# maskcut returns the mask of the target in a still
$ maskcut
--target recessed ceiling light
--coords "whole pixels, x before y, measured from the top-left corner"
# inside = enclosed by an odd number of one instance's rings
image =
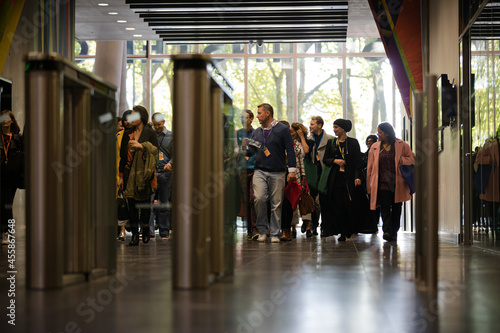
[[[131,30],[129,31],[135,30],[135,28],[131,27],[127,27],[126,30]]]
[[[98,3],[98,7],[99,6],[105,7],[110,5],[107,3]]]
[[[140,34],[134,34],[133,37],[142,37],[142,35]]]
[[[108,12],[109,15],[118,15],[118,12]]]
[[[127,21],[125,20],[117,20],[117,23],[127,23]]]

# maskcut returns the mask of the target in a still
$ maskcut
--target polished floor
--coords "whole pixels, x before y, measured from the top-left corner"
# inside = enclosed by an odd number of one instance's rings
[[[400,233],[397,243],[383,241],[380,234],[354,236],[346,242],[338,242],[336,237],[307,239],[301,234],[292,242],[272,244],[246,241],[243,228],[238,228],[234,253],[235,263],[235,275],[215,284],[206,290],[190,291],[173,291],[171,281],[171,241],[157,238],[148,244],[132,247],[117,241],[118,257],[118,269],[116,278],[106,277],[54,291],[29,291],[25,289],[23,262],[25,244],[21,241],[17,243],[18,269],[16,284],[16,326],[9,325],[5,316],[7,297],[6,263],[7,247],[2,245],[0,271],[1,303],[0,332],[242,332],[496,332],[500,332],[500,254],[475,247],[466,248],[449,243],[440,242],[439,277],[439,290],[437,295],[430,295],[420,290],[414,280],[414,238],[412,234]]]

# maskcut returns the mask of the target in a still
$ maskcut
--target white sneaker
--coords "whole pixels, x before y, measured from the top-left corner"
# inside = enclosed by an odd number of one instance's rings
[[[267,239],[267,235],[265,234],[259,234],[258,239],[259,242],[263,242]]]
[[[11,242],[9,242],[8,233],[6,232],[2,234],[2,245],[7,245]]]
[[[272,236],[271,239],[271,243],[279,243],[280,241],[278,237],[276,236]]]

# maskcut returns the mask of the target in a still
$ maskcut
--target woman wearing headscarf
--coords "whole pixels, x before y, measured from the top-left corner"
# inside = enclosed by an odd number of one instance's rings
[[[147,110],[142,106],[134,106],[132,113],[126,118],[132,127],[125,130],[121,143],[118,186],[124,190],[124,197],[129,199],[130,218],[132,233],[132,239],[129,245],[134,246],[139,245],[139,222],[142,228],[142,237],[143,243],[148,243],[150,239],[149,229],[150,209],[150,198],[156,188],[156,170],[158,163],[158,144],[157,137],[153,129],[147,125],[149,116]]]
[[[2,245],[9,245],[8,231],[8,221],[13,219],[12,206],[14,198],[17,188],[22,187],[24,176],[24,167],[23,154],[24,150],[22,138],[18,124],[14,115],[11,110],[3,110],[1,113],[1,133],[2,139],[0,145],[0,210]]]
[[[371,147],[374,143],[378,141],[378,139],[376,135],[372,134],[366,138],[365,143],[368,149],[366,151],[363,155],[363,166],[362,168],[364,173],[366,174],[367,165],[369,152]]]
[[[321,236],[326,237],[338,234],[340,233],[339,241],[344,241],[351,236],[354,227],[350,224],[352,213],[352,196],[354,192],[354,188],[361,185],[362,171],[362,156],[359,144],[356,139],[348,137],[347,134],[352,128],[352,124],[350,120],[342,119],[337,119],[334,123],[333,129],[337,138],[328,141],[323,161],[325,165],[332,167],[328,179],[328,200],[331,204],[327,220],[323,222]]]
[[[367,190],[370,195],[370,206],[371,210],[375,210],[379,205],[383,222],[383,238],[387,241],[393,241],[397,240],[397,233],[400,227],[400,222],[402,203],[411,199],[410,190],[407,183],[400,172],[400,165],[413,165],[415,161],[415,157],[408,144],[401,140],[396,138],[395,131],[391,124],[384,122],[378,125],[378,133],[379,141],[373,144],[370,150],[367,168]]]

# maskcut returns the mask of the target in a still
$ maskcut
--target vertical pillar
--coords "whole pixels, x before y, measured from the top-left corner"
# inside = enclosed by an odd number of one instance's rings
[[[424,206],[425,208],[423,197],[424,192],[423,171],[423,156],[418,152],[422,151],[422,145],[424,138],[423,128],[424,110],[424,92],[417,92],[415,95],[415,110],[414,114],[415,124],[415,149],[417,153],[416,157],[415,176],[415,227],[415,277],[418,282],[423,281],[423,274],[424,270],[423,265],[424,257],[423,242],[424,236],[423,232],[424,216]]]
[[[462,85],[462,91],[463,95],[460,96],[461,102],[461,120],[463,125],[462,144],[462,152],[463,174],[462,178],[463,186],[463,244],[467,246],[472,245],[473,240],[472,229],[472,176],[473,172],[472,159],[472,143],[471,112],[472,108],[471,104],[472,100],[471,95],[471,52],[470,29],[464,35],[462,41],[462,51],[463,65],[462,74],[463,80]]]
[[[425,215],[424,220],[426,223],[423,230],[425,258],[425,273],[424,278],[427,289],[433,291],[437,291],[437,272],[438,250],[438,204],[439,200],[438,193],[438,127],[438,112],[442,112],[438,107],[438,90],[436,84],[438,78],[434,75],[426,76],[427,84],[427,120],[424,129],[424,136],[427,140],[423,141],[430,143],[425,145],[425,149],[419,152],[424,154],[424,166],[425,178],[423,183],[425,184],[424,196],[425,204]]]
[[[228,179],[225,179],[224,226],[224,261],[225,275],[234,275],[234,241],[236,230],[236,218],[240,205],[239,196],[237,187],[237,183],[239,180],[233,178],[232,174],[236,174],[235,166],[231,159],[235,157],[231,151],[235,146],[236,140],[234,127],[232,124],[232,120],[223,125],[229,127],[223,131],[225,132],[223,147],[223,155],[224,159],[229,159],[227,163],[225,160],[224,167],[224,172]],[[223,111],[225,115],[234,115],[234,112],[231,99],[226,94],[224,97]]]
[[[90,214],[91,210],[90,201],[90,161],[93,148],[85,134],[89,132],[90,122],[90,105],[91,93],[89,89],[85,89],[73,87],[67,87],[64,91],[64,107],[65,111],[64,124],[64,151],[63,158],[71,162],[71,171],[64,173],[63,201],[60,206],[64,211],[64,251],[65,273],[90,273],[92,266],[92,259],[90,255],[91,239],[91,221]]]
[[[210,157],[211,164],[210,175],[211,192],[213,192],[213,199],[210,205],[210,215],[212,219],[210,234],[211,242],[210,252],[211,266],[211,272],[217,277],[221,277],[224,273],[225,269],[224,264],[224,241],[223,237],[224,231],[224,194],[223,171],[223,133],[222,118],[223,90],[214,82],[212,82],[211,95],[212,110],[211,111],[211,135],[212,153]]]
[[[213,144],[211,137],[210,119],[211,97],[210,89],[211,79],[207,71],[207,65],[210,59],[207,55],[181,55],[173,57],[174,65],[173,125],[174,143],[174,151],[176,151],[176,172],[173,182],[173,219],[175,223],[174,230],[173,287],[179,289],[206,288],[209,282],[209,250],[210,246],[209,227],[210,198],[207,192],[209,185],[209,175],[211,148]]]
[[[26,139],[27,155],[30,161],[36,161],[36,163],[26,163],[27,185],[27,229],[26,236],[27,254],[26,258],[27,276],[27,287],[33,289],[42,289],[61,288],[63,284],[63,223],[62,196],[63,176],[68,163],[62,158],[63,146],[63,117],[62,74],[55,68],[44,70],[32,70],[26,73],[26,108],[27,120]]]
[[[92,100],[90,119],[90,129],[87,136],[93,147],[91,158],[91,175],[92,183],[91,187],[93,216],[90,221],[92,230],[92,242],[91,254],[95,262],[95,268],[100,272],[95,274],[103,275],[112,273],[116,268],[116,232],[117,228],[116,195],[116,124],[114,116],[116,112],[116,103],[113,95],[105,96],[94,93]]]

